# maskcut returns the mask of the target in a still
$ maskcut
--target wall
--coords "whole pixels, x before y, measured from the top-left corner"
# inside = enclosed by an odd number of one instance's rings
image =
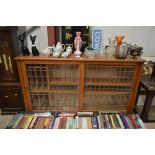
[[[46,47],[48,46],[48,40],[47,27],[45,26],[42,26],[38,27],[33,31],[29,34],[27,36],[25,40],[25,46],[26,44],[29,49],[31,53],[31,49],[32,43],[30,40],[30,34],[33,36],[34,35],[38,36],[36,38],[35,44],[39,51],[41,51]],[[24,32],[26,30],[32,26],[19,26],[18,34],[20,34]]]
[[[144,48],[143,52],[144,52],[143,56],[155,56],[155,26],[105,26],[101,27],[94,26],[94,28],[102,28],[104,35],[104,46],[107,45],[108,45],[108,38],[113,37],[120,34],[121,35],[125,35],[125,37],[124,41],[129,42],[127,43],[135,44],[135,43],[143,47]]]

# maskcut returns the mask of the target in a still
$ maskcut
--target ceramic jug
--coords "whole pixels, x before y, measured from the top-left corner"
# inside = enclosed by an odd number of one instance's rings
[[[55,49],[54,47],[54,52],[58,52],[62,53],[64,51],[65,47],[65,45],[60,43],[59,41],[56,45]]]

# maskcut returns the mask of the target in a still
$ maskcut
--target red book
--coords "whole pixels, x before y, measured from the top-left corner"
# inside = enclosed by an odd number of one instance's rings
[[[129,117],[135,129],[138,129],[138,127],[133,117],[131,116],[133,115],[129,115]]]

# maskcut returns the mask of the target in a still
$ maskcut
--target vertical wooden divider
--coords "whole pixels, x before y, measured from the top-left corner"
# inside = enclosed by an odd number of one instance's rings
[[[83,111],[84,97],[84,63],[80,63],[80,83],[79,96],[79,111]]]
[[[33,110],[32,105],[31,97],[30,96],[30,92],[28,79],[26,69],[26,64],[23,62],[21,62],[21,66],[23,77],[22,76],[24,83],[25,88],[24,86],[25,91],[24,89],[24,91],[26,95],[27,99],[28,112],[29,110],[31,112]]]
[[[20,61],[17,61],[17,65],[20,79],[21,89],[22,87],[22,92],[24,100],[25,105],[24,103],[26,111],[30,110],[28,108],[27,102],[27,98],[25,89],[24,84],[23,71],[22,73],[21,65]]]

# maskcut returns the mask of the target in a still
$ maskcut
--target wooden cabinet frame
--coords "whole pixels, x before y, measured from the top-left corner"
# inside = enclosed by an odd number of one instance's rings
[[[129,112],[129,113],[133,112],[134,105],[137,91],[141,75],[144,60],[140,58],[135,59],[131,59],[129,56],[127,59],[117,59],[113,57],[98,57],[90,59],[87,58],[83,56],[82,58],[75,58],[73,54],[70,58],[57,58],[40,56],[36,57],[30,56],[19,56],[14,59],[16,59],[19,72],[20,79],[23,92],[24,99],[25,105],[27,111],[63,111],[63,110],[49,108],[45,109],[34,109],[32,105],[32,100],[30,92],[29,83],[27,72],[27,65],[31,65],[32,64],[37,65],[42,64],[46,66],[51,65],[58,65],[63,66],[68,65],[72,66],[76,65],[78,66],[79,78],[79,86],[75,87],[79,89],[75,91],[79,91],[78,109],[66,110],[64,111],[104,111],[104,108],[99,109],[94,107],[91,105],[93,107],[92,109],[88,107],[88,109],[84,107],[85,93],[85,87],[87,88],[87,85],[85,86],[86,82],[86,72],[90,72],[86,70],[86,66],[92,65],[95,69],[95,65],[103,67],[101,69],[105,66],[117,67],[117,70],[126,66],[130,67],[131,66],[133,67],[133,71],[130,88],[127,90],[128,98],[128,103],[124,103],[126,104],[126,108],[124,110],[120,109],[114,110],[112,105],[108,106],[112,109],[107,110],[110,111],[125,112]],[[115,87],[112,82],[108,84],[111,86],[107,86],[110,89],[114,89],[114,91],[112,90],[111,94],[113,95],[120,96],[116,89],[123,87],[123,85],[117,86],[115,91]],[[102,88],[102,86],[94,86],[92,89],[90,88],[89,92],[93,92],[98,93],[97,89]],[[48,91],[46,92],[49,96],[49,83],[47,82],[48,87]],[[99,97],[104,96],[104,91],[104,90],[100,92],[103,93]],[[100,75],[106,75],[105,71],[104,73]],[[98,78],[98,76],[95,80],[96,83]],[[125,71],[121,73],[125,75]],[[109,91],[106,95],[110,95]],[[102,89],[106,88],[107,89],[105,85]],[[98,71],[94,72],[98,74]],[[127,86],[125,82],[124,86]],[[71,75],[74,73],[70,73]],[[100,79],[104,78],[104,76]],[[48,76],[47,73],[46,76]],[[93,94],[92,97],[94,97]]]

